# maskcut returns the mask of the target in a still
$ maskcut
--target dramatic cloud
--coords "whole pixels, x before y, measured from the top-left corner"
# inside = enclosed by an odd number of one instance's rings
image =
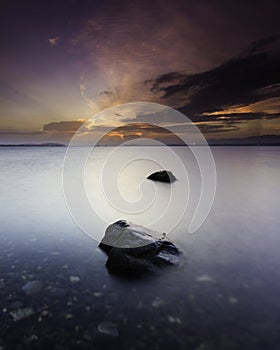
[[[163,100],[167,100],[173,96],[180,96],[185,98],[185,104],[178,109],[187,115],[195,117],[204,114],[213,115],[220,111],[220,115],[228,113],[222,111],[234,107],[232,113],[236,112],[237,107],[243,107],[252,104],[262,103],[263,111],[268,110],[272,98],[279,98],[280,88],[280,61],[279,38],[277,37],[260,40],[251,45],[249,51],[213,69],[199,73],[185,75],[173,73],[161,75],[152,81],[150,80],[151,87],[150,88],[152,92],[161,94]],[[279,100],[273,100],[274,106],[276,101],[277,109],[279,112]],[[254,106],[252,106],[252,112],[254,112]]]
[[[163,74],[168,70],[182,70],[190,72],[200,71],[209,67],[223,59],[223,52],[217,57],[213,50],[208,50],[209,43],[205,35],[206,29],[204,24],[199,25],[192,15],[195,6],[179,1],[177,7],[172,3],[157,0],[153,2],[134,3],[118,2],[118,9],[108,7],[104,8],[101,16],[90,18],[75,40],[74,52],[80,58],[81,72],[81,93],[89,105],[96,111],[122,103],[136,101],[159,101],[160,97],[151,93],[147,87],[142,85],[141,81],[148,80],[157,74]],[[179,78],[179,73],[174,73],[171,79]],[[180,105],[179,101],[173,101],[172,105]],[[207,38],[211,34],[207,28]]]
[[[280,133],[280,92],[279,41],[277,36],[280,32],[279,4],[274,0],[248,2],[240,1],[230,2],[201,0],[197,1],[184,0],[162,1],[135,0],[81,1],[27,1],[4,1],[0,15],[2,51],[0,69],[1,78],[0,87],[0,131],[11,130],[18,132],[43,130],[42,135],[34,136],[54,140],[68,140],[80,126],[78,118],[86,119],[105,109],[127,102],[157,102],[180,110],[194,122],[207,137],[241,137],[266,133]],[[124,114],[122,123],[152,123],[155,119],[153,115],[147,116]],[[101,135],[108,126],[119,127],[114,118],[104,119],[95,126]],[[159,117],[164,122],[176,125],[176,120],[168,120],[165,114]],[[127,137],[116,132],[111,134],[111,138]],[[134,131],[126,129],[127,135]]]
[[[75,132],[83,125],[84,121],[85,120],[76,120],[72,121],[66,121],[54,122],[43,125],[43,131],[46,132]]]
[[[170,145],[184,145],[184,141],[180,137],[181,129],[182,125],[173,125],[174,133],[166,129],[166,128],[144,123],[137,123],[133,124],[128,124],[117,128],[107,133],[100,139],[99,144],[101,145],[105,144],[114,145],[118,145],[128,141],[140,139],[146,139],[143,144],[148,144],[148,139],[152,140],[156,140],[165,144]],[[198,126],[202,132],[206,134],[211,134],[222,133],[232,131],[236,131],[237,127],[234,125],[219,125],[214,123],[210,124],[203,123]],[[190,134],[188,137],[189,142],[194,142],[198,140],[196,134]],[[98,132],[101,127],[97,127],[96,132]]]
[[[114,130],[110,131],[105,135],[101,139],[99,143],[102,144],[120,144],[132,140],[143,139],[157,140],[165,144],[183,144],[182,140],[178,136],[166,129],[161,127],[145,123],[135,123],[133,124],[127,124],[123,126],[114,129]]]

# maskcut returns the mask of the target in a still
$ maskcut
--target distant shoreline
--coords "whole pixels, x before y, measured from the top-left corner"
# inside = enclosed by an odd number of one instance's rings
[[[210,144],[200,144],[186,145],[182,144],[154,145],[95,145],[95,147],[102,147],[106,148],[115,147],[161,147],[165,146],[170,147],[206,147],[204,146],[213,147],[269,147],[274,146],[279,147],[280,143],[263,144],[255,143],[257,144],[250,143],[252,144],[214,144],[208,143]],[[69,146],[63,144],[55,145],[32,144],[0,144],[0,148],[23,148],[27,147],[34,148],[38,147],[41,148],[45,148],[43,147],[50,148],[60,147],[64,148]],[[76,148],[91,147],[91,145],[85,145],[83,146],[70,146]]]
[[[192,147],[197,146],[235,146],[280,146],[280,135],[262,135],[260,136],[254,136],[242,138],[217,139],[209,140],[208,143],[201,143],[203,144],[196,143],[190,139],[188,145]],[[0,144],[0,147],[68,147],[68,145],[62,143],[54,142],[46,142],[44,143],[32,143],[10,144]],[[126,144],[99,144],[95,144],[95,147],[120,147],[118,146],[127,147],[147,147],[158,147],[164,145],[164,141],[161,139],[162,144],[139,144],[136,138],[135,140],[130,140],[134,143]],[[171,144],[173,143],[166,144],[166,146],[175,147],[181,147],[188,146],[182,142],[182,143]],[[74,146],[75,147],[92,147],[91,144],[86,145]]]
[[[56,143],[48,143],[32,144],[26,143],[28,144],[0,144],[0,147],[68,147],[64,144]]]

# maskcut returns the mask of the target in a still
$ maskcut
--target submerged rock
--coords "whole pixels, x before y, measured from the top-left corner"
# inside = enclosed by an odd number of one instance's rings
[[[153,173],[146,178],[155,181],[163,182],[167,183],[171,183],[177,180],[176,178],[171,171],[161,170],[163,171],[158,171]]]
[[[118,337],[119,333],[118,334],[118,329],[117,325],[113,323],[108,321],[105,321],[98,324],[98,332],[106,335],[114,337]]]
[[[197,282],[215,282],[215,280],[210,276],[206,274],[205,274],[198,276],[196,279]]]
[[[36,311],[32,308],[28,307],[24,308],[21,308],[14,310],[9,313],[12,317],[15,322],[19,321],[20,320],[28,317],[34,314],[35,312]]]
[[[59,298],[65,297],[66,291],[63,289],[59,287],[50,286],[48,287],[47,287],[45,291],[49,296]]]
[[[79,282],[80,281],[80,277],[78,276],[69,276],[69,278],[70,282],[75,283]]]
[[[43,287],[43,283],[40,281],[38,281],[34,280],[36,281],[31,281],[22,286],[22,290],[28,295],[36,294],[42,291]]]
[[[3,279],[0,279],[0,289],[4,289],[6,287],[5,283]]]
[[[154,272],[165,266],[172,265],[179,265],[182,260],[182,254],[176,246],[166,238],[161,238],[165,234],[150,230],[141,226],[130,223],[124,220],[120,220],[108,226],[99,247],[108,254],[108,258],[106,265],[109,270],[116,273],[131,273]]]

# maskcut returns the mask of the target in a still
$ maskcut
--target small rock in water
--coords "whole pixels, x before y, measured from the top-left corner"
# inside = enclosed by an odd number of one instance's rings
[[[70,282],[75,283],[79,282],[80,281],[80,277],[78,276],[69,276],[69,278]]]
[[[164,304],[164,302],[161,298],[157,297],[156,297],[152,303],[152,305],[154,308],[158,308]]]
[[[238,299],[234,297],[229,297],[228,299],[229,303],[233,304],[237,304],[238,303]]]
[[[98,326],[98,332],[104,334],[115,337],[119,337],[117,336],[119,335],[117,325],[113,323],[108,321],[103,321],[105,322],[101,322]]]
[[[60,252],[56,251],[54,251],[50,253],[52,254],[50,255],[56,256],[60,255]]]
[[[168,317],[168,321],[171,323],[180,324],[182,323],[180,318],[179,317],[175,317],[170,315]]]
[[[26,340],[27,343],[31,343],[35,341],[38,341],[39,337],[35,334],[33,334],[28,338]]]
[[[65,317],[65,319],[69,319],[73,318],[73,315],[71,314],[66,314]]]
[[[215,280],[210,276],[206,274],[199,276],[196,278],[196,281],[201,282],[215,282]]]
[[[33,308],[27,307],[25,308],[21,308],[14,310],[9,313],[12,317],[15,322],[28,317],[34,314],[35,312]]]
[[[43,283],[40,281],[32,281],[28,282],[22,286],[22,290],[28,295],[36,294],[42,291],[43,287]]]
[[[176,178],[171,171],[161,170],[163,171],[158,171],[153,173],[146,178],[155,181],[163,182],[167,183],[171,183],[177,180]]]

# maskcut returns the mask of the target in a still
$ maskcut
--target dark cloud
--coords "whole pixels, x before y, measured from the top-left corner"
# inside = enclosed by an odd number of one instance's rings
[[[78,130],[84,123],[84,121],[79,121],[75,120],[77,121],[66,121],[54,122],[43,125],[43,131],[46,132],[74,132]]]
[[[169,82],[171,84],[169,85],[176,83],[180,83],[184,81],[185,79],[185,75],[181,73],[175,72],[171,72],[169,73],[163,74],[158,76],[156,80],[156,84],[151,78],[151,80],[147,80],[142,84],[147,85],[152,84],[151,92],[156,92],[160,89],[161,85],[166,88]]]
[[[198,126],[200,130],[203,134],[210,134],[221,133],[239,130],[239,128],[235,125],[231,125],[226,123],[216,124],[212,124],[204,123],[206,124],[202,124],[198,125]]]
[[[146,123],[135,123],[133,124],[127,124],[109,131],[100,139],[99,144],[120,144],[126,141],[134,140],[143,138],[147,139],[156,140],[166,144],[175,144],[179,145],[184,143],[183,139],[179,138],[182,131],[182,125],[172,125],[173,132],[163,127]],[[202,123],[198,126],[200,131],[206,134],[213,134],[239,130],[237,126],[225,123]],[[197,141],[197,134],[189,127],[189,133],[185,133],[188,131],[188,126],[186,125],[185,127],[184,140],[187,135],[189,143]],[[199,139],[202,144],[203,140]]]
[[[183,141],[177,135],[170,131],[162,127],[150,124],[144,123],[135,123],[131,124],[127,124],[116,128],[110,131],[101,138],[99,142],[101,144],[120,144],[124,142],[134,140],[141,139],[146,138],[144,139],[157,140],[166,144],[183,144]],[[101,127],[97,127],[98,130]]]
[[[202,130],[201,125],[203,123],[207,123],[207,122],[219,124],[224,126],[221,131],[232,131],[232,125],[230,129],[228,127],[229,124],[239,124],[248,121],[259,120],[280,119],[280,113],[253,112],[245,112],[241,113],[233,112],[226,112],[228,113],[210,114],[205,113],[193,115],[187,115],[190,121],[196,124],[201,130],[203,133],[206,128]],[[181,126],[182,128],[182,118],[179,114],[177,119],[176,117],[177,115],[173,113],[169,113],[169,109],[159,112],[149,114],[137,115],[136,118],[123,117],[121,120],[124,123],[143,123],[159,125],[172,125],[173,127],[178,124],[178,133]],[[208,132],[215,129],[211,127],[208,130]],[[187,118],[184,124],[188,123]]]
[[[269,120],[272,119],[280,119],[280,113],[275,113],[273,114],[268,114],[264,116],[263,115],[263,119]]]
[[[151,91],[161,94],[166,101],[176,95],[184,96],[186,103],[179,108],[180,111],[189,116],[199,116],[206,112],[212,112],[221,111],[232,106],[245,106],[266,99],[279,96],[280,70],[280,61],[279,36],[274,36],[257,41],[252,44],[247,52],[222,64],[215,68],[200,73],[181,75],[183,74],[173,72],[169,74],[164,74],[149,82]],[[173,79],[176,82],[172,84]]]
[[[264,49],[271,44],[274,44],[279,38],[279,36],[275,35],[274,36],[270,36],[259,40],[254,41],[250,46],[249,49],[249,53],[255,53],[259,51]]]
[[[37,135],[41,136],[39,135],[44,135],[44,132],[40,131],[21,132],[18,131],[0,130],[0,135],[25,135],[30,136],[30,135],[32,136]]]
[[[229,113],[231,114],[207,115],[208,114],[194,116],[191,120],[196,123],[199,122],[218,121],[229,122],[233,122],[235,123],[249,121],[263,119],[276,119],[280,118],[280,113],[269,114],[265,113],[251,113],[247,112],[249,113]]]

